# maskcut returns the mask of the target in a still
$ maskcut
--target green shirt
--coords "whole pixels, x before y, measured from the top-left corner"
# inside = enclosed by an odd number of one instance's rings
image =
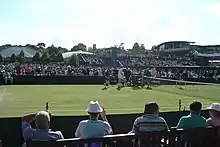
[[[207,127],[207,123],[205,118],[197,114],[189,114],[188,116],[184,116],[180,119],[178,124],[177,127],[178,129],[182,128],[180,129],[191,129],[198,128]]]

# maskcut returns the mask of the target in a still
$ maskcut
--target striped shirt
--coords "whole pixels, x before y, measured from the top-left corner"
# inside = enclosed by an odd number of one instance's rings
[[[157,115],[151,114],[146,114],[141,117],[137,118],[134,123],[132,130],[133,133],[146,132],[162,131],[166,131],[168,130],[168,126],[166,122],[162,117],[158,117]]]

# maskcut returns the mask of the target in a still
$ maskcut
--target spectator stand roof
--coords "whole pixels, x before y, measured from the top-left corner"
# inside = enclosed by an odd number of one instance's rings
[[[37,51],[33,49],[26,47],[17,47],[16,46],[7,48],[4,49],[0,52],[3,57],[11,57],[12,54],[15,54],[16,56],[20,54],[21,50],[22,52],[23,50],[25,57],[33,57],[36,53]],[[39,54],[41,55],[40,51]]]
[[[196,42],[186,41],[167,41],[169,42],[164,42],[156,46],[156,48],[157,48],[162,45],[164,44],[173,43],[181,43],[194,44]]]
[[[89,52],[87,52],[79,50],[80,51],[74,51],[62,53],[63,58],[68,58],[72,56],[73,55],[83,54],[86,55],[93,55],[93,53]]]

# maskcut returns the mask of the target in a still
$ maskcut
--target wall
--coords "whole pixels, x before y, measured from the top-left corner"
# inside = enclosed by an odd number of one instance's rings
[[[102,84],[106,81],[105,80],[103,76],[39,76],[27,75],[25,76],[14,76],[14,84],[17,85],[26,85],[43,84]],[[189,78],[184,78],[184,80],[188,81],[201,82],[216,83],[220,83],[220,82],[218,79],[216,82],[216,80],[212,78],[201,79],[195,78],[197,79]],[[169,81],[161,81],[161,84],[176,84],[175,82]],[[4,79],[0,80],[0,84],[3,84],[3,80]]]

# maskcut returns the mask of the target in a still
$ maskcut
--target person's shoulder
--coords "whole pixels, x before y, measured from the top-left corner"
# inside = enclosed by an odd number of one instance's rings
[[[158,117],[158,121],[162,122],[166,122],[166,120],[162,117]]]
[[[144,119],[144,117],[142,116],[138,117],[134,120],[136,121],[140,121]]]
[[[182,120],[187,119],[191,117],[192,116],[188,115],[186,116],[182,116],[180,119]]]
[[[88,120],[84,120],[80,121],[80,124],[83,124],[88,123]]]
[[[103,123],[105,125],[110,126],[109,122],[105,121],[101,121],[101,123]]]
[[[50,131],[50,134],[57,135],[59,137],[56,139],[63,139],[64,138],[62,132],[60,131]]]

